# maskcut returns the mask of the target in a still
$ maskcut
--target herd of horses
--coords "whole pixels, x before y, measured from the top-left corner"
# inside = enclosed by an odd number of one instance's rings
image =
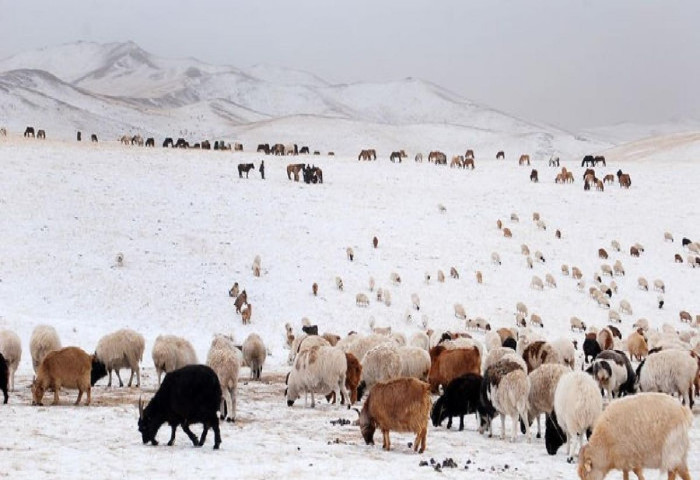
[[[322,169],[313,165],[307,165],[303,163],[297,164],[289,164],[287,167],[287,175],[289,180],[293,180],[298,183],[301,173],[304,183],[311,184],[323,184],[323,174]]]
[[[283,156],[290,155],[311,154],[310,148],[307,146],[302,146],[300,149],[297,144],[289,144],[285,145],[280,143],[273,144],[272,147],[268,142],[263,144],[258,144],[256,151],[258,153],[263,153],[267,155]],[[321,155],[320,151],[314,150],[312,155]],[[334,156],[334,151],[329,151],[328,156]]]

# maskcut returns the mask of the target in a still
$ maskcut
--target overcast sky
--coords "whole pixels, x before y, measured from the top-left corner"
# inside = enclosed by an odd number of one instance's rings
[[[260,62],[310,71],[333,83],[393,80],[411,76],[435,82],[470,99],[526,119],[546,122],[573,130],[621,122],[654,123],[700,115],[700,0],[619,1],[605,0],[499,0],[467,1],[293,0],[181,0],[0,0],[0,59],[25,50],[81,40],[103,42],[132,40],[153,54],[168,57],[192,56],[207,62],[245,68]]]

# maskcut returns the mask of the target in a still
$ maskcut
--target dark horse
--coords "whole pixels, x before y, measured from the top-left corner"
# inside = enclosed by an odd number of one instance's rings
[[[246,164],[238,164],[238,168],[239,178],[242,178],[243,171],[246,175],[246,178],[248,178],[248,173],[250,170],[255,168],[253,163],[248,163]]]
[[[304,182],[308,184],[311,183],[318,183],[323,184],[323,176],[322,171],[320,168],[313,166],[308,166],[303,169],[303,174]]]
[[[394,152],[392,152],[390,156],[390,161],[395,163],[396,160],[398,160],[400,164],[402,161],[402,157],[400,152],[396,151]]]
[[[591,155],[586,155],[583,159],[581,165],[581,167],[587,166],[588,167],[594,167],[596,163],[595,158]]]
[[[163,143],[163,147],[165,148],[169,147],[173,147],[173,140],[171,137],[167,137],[164,141]]]
[[[35,132],[34,127],[28,126],[25,130],[24,135],[25,139],[26,137],[30,137],[34,138],[35,136]]]
[[[594,165],[597,165],[598,163],[602,163],[604,167],[605,165],[606,167],[606,160],[604,156],[595,156],[594,159]]]
[[[96,143],[98,143],[98,138],[96,134],[91,134],[91,142]]]

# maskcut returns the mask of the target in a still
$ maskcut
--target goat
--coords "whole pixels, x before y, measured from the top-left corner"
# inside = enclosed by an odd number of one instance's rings
[[[33,405],[41,405],[45,391],[51,388],[54,392],[54,398],[53,405],[58,405],[60,388],[78,389],[78,395],[75,405],[79,404],[84,392],[86,392],[86,400],[85,405],[89,405],[91,400],[91,384],[90,377],[93,358],[79,347],[67,347],[49,352],[42,361],[37,371],[37,375],[31,386]]]

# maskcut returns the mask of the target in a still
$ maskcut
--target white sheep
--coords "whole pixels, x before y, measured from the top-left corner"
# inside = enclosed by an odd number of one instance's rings
[[[399,274],[395,272],[391,272],[390,277],[390,281],[395,285],[400,285],[401,283],[401,278]]]
[[[370,390],[372,386],[378,382],[393,379],[401,376],[402,368],[401,358],[398,352],[398,348],[389,344],[380,344],[367,351],[361,361],[362,369],[362,379],[358,393],[358,399],[362,399],[362,392],[365,390]]]
[[[608,318],[610,322],[619,323],[621,323],[621,318],[618,312],[614,310],[611,309],[608,313]]]
[[[462,304],[458,303],[455,303],[453,307],[454,307],[454,314],[456,318],[461,319],[466,319],[467,317],[466,312]]]
[[[561,271],[562,275],[567,276],[569,276],[570,273],[568,265],[564,264],[562,264],[561,267]]]
[[[442,270],[438,270],[437,273],[437,281],[440,283],[444,283],[445,281],[445,275],[443,271]]]
[[[543,328],[543,324],[542,319],[538,314],[532,313],[530,317],[530,321],[531,325],[536,325],[542,328]]]
[[[640,318],[631,326],[635,329],[639,329],[640,328],[645,331],[649,331],[649,323],[647,319],[645,318]]]
[[[665,293],[665,285],[663,281],[659,279],[655,279],[653,283],[655,291],[661,291],[659,292]]]
[[[340,276],[336,276],[335,279],[336,288],[341,291],[343,290],[343,281],[341,277]]]
[[[417,293],[412,293],[411,296],[411,301],[413,308],[417,309],[415,310],[420,310],[420,299]]]
[[[537,422],[537,438],[541,438],[541,422],[540,418],[541,414],[549,415],[554,409],[554,398],[557,385],[561,376],[571,371],[570,369],[563,365],[557,364],[543,364],[529,374],[530,385],[530,389],[528,397],[528,422],[531,423],[535,418]]]
[[[521,247],[521,254],[525,256],[526,256],[530,255],[530,251],[528,246],[526,244],[522,244]]]
[[[362,293],[358,293],[357,295],[356,293],[356,305],[362,307],[367,307],[369,304],[369,299],[366,294]]]
[[[527,366],[523,358],[519,355],[511,348],[499,346],[491,349],[486,356],[482,364],[482,372],[486,372],[488,368],[503,359],[506,358],[517,363],[521,366],[524,371],[527,371]]]
[[[253,274],[256,278],[260,276],[261,268],[261,259],[259,255],[256,255],[253,262],[252,267]]]
[[[349,261],[353,261],[354,257],[354,252],[352,248],[351,247],[347,247],[346,250],[346,254]]]
[[[560,338],[549,343],[557,354],[562,364],[568,367],[572,370],[575,368],[576,350],[573,342],[566,338]]]
[[[622,251],[619,243],[617,240],[613,240],[612,239],[611,244],[612,249],[618,252]]]
[[[530,287],[533,289],[542,290],[544,289],[544,285],[541,278],[537,275],[533,275],[531,280]]]
[[[511,221],[515,222],[519,222],[519,218],[517,214],[515,213],[511,213],[510,217]]]
[[[21,341],[19,337],[15,332],[8,330],[0,330],[0,352],[6,361],[8,369],[9,388],[10,392],[15,390],[15,373],[21,360],[22,349],[21,345]]]
[[[637,283],[639,288],[643,290],[648,291],[649,289],[648,283],[646,279],[643,277],[639,277]]]
[[[632,308],[630,304],[627,300],[624,299],[620,301],[618,309],[620,313],[625,313],[623,314],[632,315],[633,313]]]
[[[487,331],[485,337],[484,341],[487,351],[489,352],[494,349],[502,346],[502,341],[500,336],[497,331]]]
[[[322,336],[316,335],[310,335],[302,334],[295,338],[288,356],[288,364],[292,365],[298,353],[314,346],[330,346],[330,342]]]
[[[512,417],[512,432],[511,441],[515,442],[518,429],[519,418],[523,419],[525,425],[527,442],[530,443],[531,439],[531,435],[527,421],[528,415],[528,396],[530,389],[530,382],[525,370],[521,369],[516,369],[504,375],[500,380],[498,385],[489,385],[487,394],[491,401],[495,410],[500,414],[501,420],[501,439],[505,440],[505,420],[506,416]]]
[[[497,252],[492,252],[491,257],[492,264],[501,265],[501,261],[500,256]]]
[[[364,337],[359,335],[354,335],[349,337],[348,341],[341,341],[337,346],[347,353],[352,353],[357,359],[361,360],[367,352],[378,345],[387,344],[397,346],[392,338],[384,335],[373,334]]]
[[[375,280],[371,275],[369,278],[369,291],[372,292],[374,291],[375,285]]]
[[[425,283],[429,285],[430,284],[431,276],[429,272],[426,272],[425,271],[424,276]]]
[[[588,444],[580,450],[578,462],[578,475],[583,480],[599,480],[604,478],[611,469],[623,470],[623,478],[627,479],[631,470],[640,480],[644,479],[642,469],[652,468],[667,472],[669,480],[679,475],[683,480],[690,480],[687,459],[690,444],[688,432],[693,420],[692,412],[666,395],[655,393],[643,393],[637,395],[613,401],[598,419]]]
[[[534,255],[534,259],[537,261],[541,263],[545,263],[545,259],[543,255],[540,251],[535,251]]]
[[[152,350],[152,357],[158,377],[158,386],[161,386],[161,377],[163,373],[167,373],[185,366],[198,363],[197,356],[191,343],[186,339],[172,335],[159,335],[155,341]]]
[[[334,391],[336,398],[349,398],[345,385],[347,366],[347,358],[343,351],[335,347],[326,346],[322,347],[317,346],[301,352],[297,357],[287,379],[287,388],[286,392],[287,405],[291,407],[296,399],[300,398],[302,391],[305,395],[305,406],[307,405],[306,396],[311,392],[311,408],[315,407],[315,393],[326,394]]]
[[[251,379],[261,380],[261,372],[267,356],[266,348],[260,336],[255,333],[250,333],[242,345],[242,350],[245,364],[250,368]]]
[[[613,276],[613,270],[611,266],[607,264],[601,264],[601,267],[600,267],[602,275],[607,275],[611,277]]]
[[[528,315],[528,311],[527,307],[524,303],[520,302],[517,302],[516,307],[516,312],[526,316]]]
[[[596,296],[596,300],[599,306],[606,308],[611,308],[611,305],[608,297],[601,293],[602,294],[600,294]]]
[[[534,266],[532,258],[529,256],[527,256],[526,259],[526,265],[529,269],[533,269]]]
[[[123,383],[119,373],[120,368],[129,368],[131,371],[128,387],[132,386],[134,374],[136,374],[137,381],[136,386],[140,388],[140,368],[139,364],[142,360],[145,347],[145,340],[143,336],[137,332],[131,329],[122,329],[106,335],[101,338],[98,343],[95,352],[96,359],[103,363],[109,374],[108,386],[112,386],[112,370],[116,371],[116,374],[119,381],[119,386],[122,387]]]
[[[421,348],[428,351],[430,347],[430,339],[426,332],[415,332],[411,337],[409,341],[408,345]]]
[[[217,375],[222,389],[221,414],[221,419],[233,422],[236,418],[237,392],[238,379],[240,366],[239,361],[238,350],[235,346],[232,338],[217,333],[212,341],[207,357],[207,365],[212,368]]]
[[[618,260],[614,263],[613,268],[614,274],[620,276],[624,276],[625,274],[625,270],[620,260]]]
[[[664,240],[667,241],[673,242],[674,240],[673,236],[670,232],[666,231],[665,233],[664,231]]]
[[[557,288],[557,284],[555,278],[549,273],[548,272],[545,276],[545,281],[548,287],[553,288]]]
[[[544,221],[542,220],[538,220],[536,223],[538,229],[542,230],[546,230],[546,225]]]
[[[617,294],[618,292],[618,288],[617,283],[613,280],[611,280],[609,286],[610,290],[614,293]]]
[[[401,376],[406,377],[413,377],[423,381],[427,381],[429,370],[430,372],[431,360],[428,351],[420,347],[408,346],[402,346],[398,348],[398,353],[400,357],[402,367],[401,370]]]
[[[567,456],[572,459],[575,452],[575,442],[580,447],[587,429],[591,429],[602,412],[602,398],[598,385],[587,372],[575,371],[561,375],[555,391],[554,406],[557,422],[567,436]]]
[[[573,279],[580,280],[582,277],[582,273],[580,269],[578,267],[574,266],[573,266],[571,270],[571,275]]]
[[[61,349],[61,342],[56,331],[52,326],[44,325],[39,325],[33,329],[30,339],[30,351],[32,359],[33,369],[36,372],[46,354],[52,351]]]
[[[684,405],[690,405],[693,385],[698,372],[698,365],[696,359],[692,357],[688,351],[669,349],[650,354],[640,367],[641,371],[637,380],[640,391],[666,393],[670,395],[678,394],[682,398]]]
[[[577,317],[575,316],[574,316],[570,318],[570,322],[571,330],[585,331],[586,330],[586,326],[584,322]]]
[[[390,291],[386,289],[384,291],[384,302],[385,306],[390,307],[392,302],[392,296]]]

